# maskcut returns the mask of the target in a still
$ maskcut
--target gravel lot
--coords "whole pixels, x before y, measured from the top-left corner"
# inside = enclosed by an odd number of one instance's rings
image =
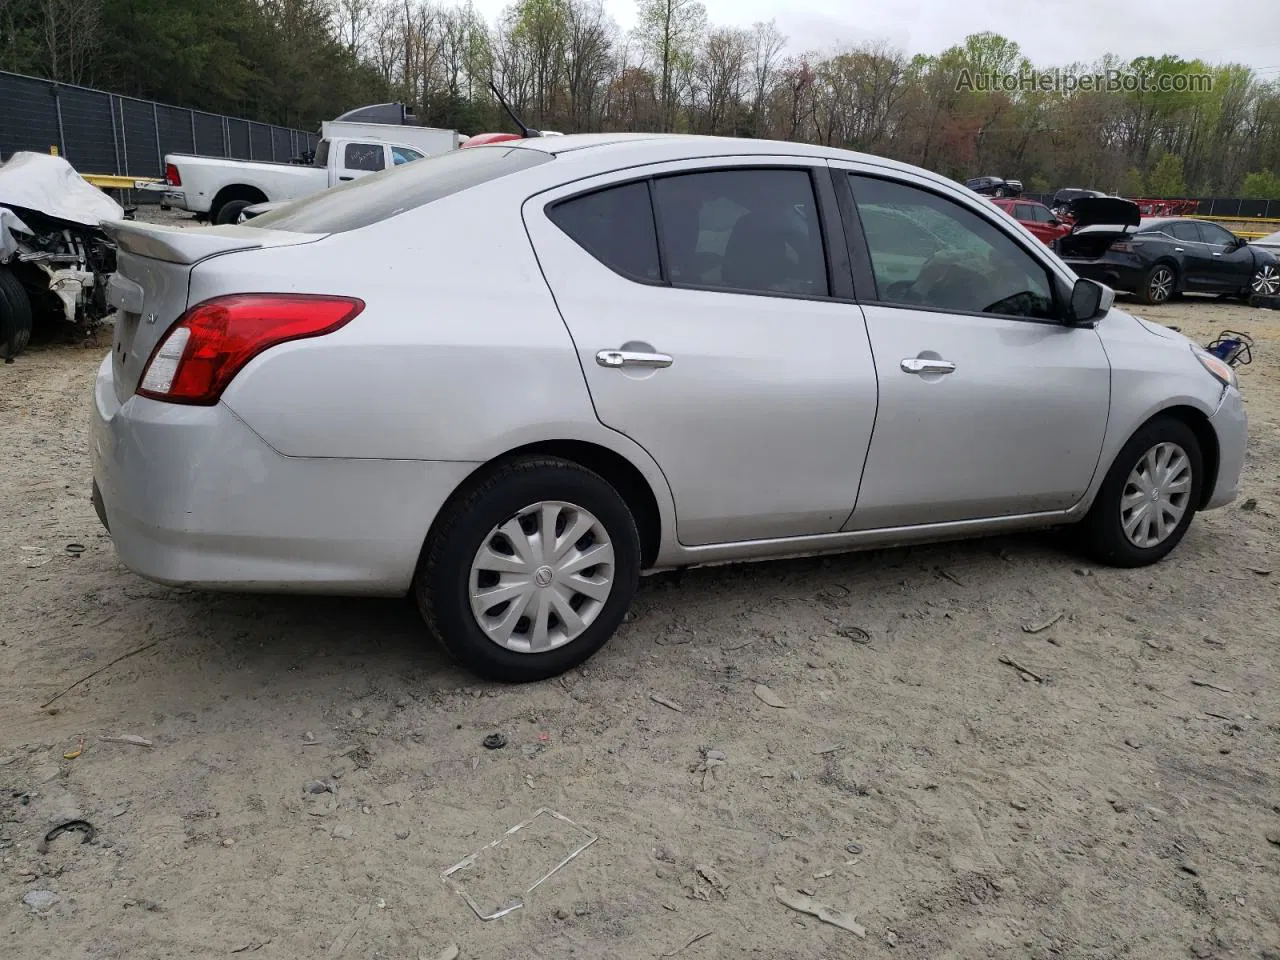
[[[0,373],[0,922],[6,958],[443,957],[452,942],[466,958],[805,958],[1280,958],[1280,338],[1280,314],[1202,300],[1140,311],[1203,340],[1227,326],[1253,333],[1260,357],[1242,373],[1253,426],[1244,500],[1197,520],[1181,548],[1155,569],[1093,569],[1047,535],[711,570],[645,580],[631,621],[588,667],[557,681],[513,689],[480,684],[445,661],[406,602],[215,596],[151,585],[122,568],[89,505],[86,427],[90,383],[105,344],[40,346]],[[543,807],[560,812],[600,838],[503,919],[480,922],[440,873]],[[502,903],[573,850],[570,827],[544,818],[460,874],[485,907]],[[778,903],[775,883],[857,916],[866,939]],[[51,824],[85,818],[97,835],[63,834],[41,845]],[[785,707],[770,707],[755,694],[763,683]],[[503,750],[481,746],[494,731],[508,738]],[[102,739],[142,736],[151,746]]]

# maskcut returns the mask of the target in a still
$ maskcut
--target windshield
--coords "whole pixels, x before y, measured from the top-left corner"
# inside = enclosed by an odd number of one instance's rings
[[[350,231],[393,217],[441,198],[507,175],[551,161],[552,157],[546,152],[502,145],[459,150],[394,167],[309,196],[247,221],[244,226],[301,233],[327,234]]]

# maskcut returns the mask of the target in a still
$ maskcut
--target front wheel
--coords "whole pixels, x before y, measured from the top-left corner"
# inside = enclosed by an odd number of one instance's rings
[[[431,536],[415,584],[416,599],[428,625],[455,659],[482,676],[504,682],[529,682],[558,675],[584,662],[606,643],[621,622],[637,588],[641,560],[638,529],[625,501],[604,478],[574,463],[556,458],[529,458],[502,465],[444,509]]]
[[[1117,455],[1086,518],[1082,521],[1080,530],[1085,548],[1097,561],[1120,567],[1136,567],[1155,563],[1172,551],[1184,536],[1200,501],[1202,485],[1202,453],[1194,432],[1187,425],[1171,417],[1158,417],[1140,428]]]
[[[1246,297],[1251,295],[1262,296],[1274,296],[1280,293],[1280,268],[1273,264],[1265,264],[1256,271],[1251,280],[1249,288],[1245,292]]]
[[[1158,305],[1166,302],[1176,293],[1176,274],[1171,266],[1162,263],[1156,265],[1149,270],[1143,282],[1142,288],[1138,293],[1142,302],[1149,305]]]
[[[33,323],[33,315],[30,299],[23,285],[9,269],[0,266],[0,358],[10,359],[23,352],[29,342]]]

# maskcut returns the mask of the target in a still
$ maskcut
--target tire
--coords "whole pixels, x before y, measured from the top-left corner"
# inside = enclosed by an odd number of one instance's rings
[[[1156,305],[1165,303],[1173,298],[1177,291],[1177,270],[1169,263],[1157,263],[1144,276],[1141,290],[1136,292],[1142,303],[1149,305]]]
[[[621,496],[600,476],[572,462],[556,458],[540,457],[513,461],[497,467],[443,508],[426,545],[414,586],[415,598],[430,630],[458,662],[487,679],[514,684],[554,677],[586,661],[607,642],[623,619],[637,588],[641,560],[639,536],[634,518]],[[536,566],[520,559],[524,551],[538,548],[517,540],[539,525],[545,503],[554,505],[557,534],[579,520],[591,529],[566,548],[565,558],[580,558],[606,541],[613,549],[599,554],[613,559],[577,571],[591,574],[586,578],[557,568],[564,560]],[[473,611],[472,591],[492,590],[509,585],[515,598],[478,613]],[[585,622],[576,629],[559,616],[561,609]],[[505,643],[492,637],[481,624],[482,616],[498,637],[508,636]],[[574,590],[571,584],[593,587],[594,597]],[[514,538],[500,531],[499,526],[514,532]],[[482,550],[490,561],[486,570]]]
[[[10,270],[0,267],[0,358],[11,359],[24,351],[30,339],[33,317],[30,298],[19,280]]]
[[[1251,296],[1270,297],[1280,294],[1280,268],[1273,264],[1263,264],[1253,275],[1249,285],[1242,294],[1247,301]]]
[[[243,200],[232,200],[226,202],[219,208],[213,221],[215,225],[232,225],[237,222],[240,212],[247,207],[252,205],[257,201]]]
[[[1182,421],[1161,415],[1141,427],[1119,452],[1079,530],[1085,550],[1098,562],[1118,567],[1137,567],[1156,563],[1176,547],[1185,534],[1199,505],[1203,483],[1203,461],[1200,445],[1193,431]],[[1141,467],[1150,465],[1148,457],[1157,451],[1180,452],[1186,469],[1175,471],[1179,477],[1189,472],[1189,482],[1176,493],[1169,492],[1170,482],[1159,483],[1155,491],[1162,516],[1172,523],[1163,538],[1151,543],[1138,542],[1144,533],[1159,533],[1148,528],[1147,518],[1152,516],[1151,501],[1137,499],[1128,510],[1123,498],[1148,491],[1142,484],[1130,485],[1131,476]],[[1125,532],[1125,519],[1134,515],[1127,510],[1142,511],[1136,525],[1137,540]],[[1181,509],[1175,522],[1171,514]]]

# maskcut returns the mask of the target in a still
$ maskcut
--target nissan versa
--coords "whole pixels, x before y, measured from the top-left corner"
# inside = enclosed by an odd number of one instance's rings
[[[533,139],[444,154],[305,198],[235,226],[177,230],[125,221],[111,225],[120,260],[108,294],[118,313],[112,351],[97,373],[92,433],[94,501],[124,563],[152,580],[207,589],[414,595],[428,624],[455,656],[483,675],[512,682],[549,677],[585,660],[616,631],[644,571],[1072,524],[1097,559],[1123,567],[1154,563],[1176,546],[1197,511],[1222,506],[1237,496],[1247,425],[1233,369],[1181,335],[1113,308],[1111,290],[1076,276],[1024,227],[959,185],[919,169],[873,157],[802,144],[676,136],[602,135]]]

